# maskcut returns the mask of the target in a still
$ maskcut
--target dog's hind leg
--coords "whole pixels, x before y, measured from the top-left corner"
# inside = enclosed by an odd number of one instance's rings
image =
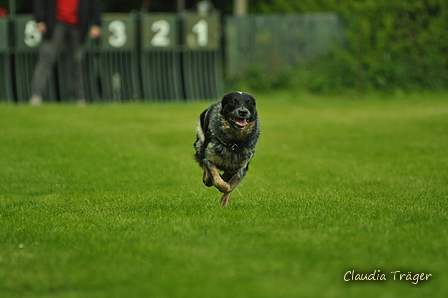
[[[246,169],[242,169],[244,170],[238,172],[232,176],[226,173],[223,176],[224,180],[228,181],[229,186],[231,190],[230,192],[225,192],[221,198],[221,203],[222,207],[226,207],[228,204],[231,194],[235,188],[239,185],[243,179],[246,171]]]
[[[227,206],[232,192],[227,192],[229,193],[224,193],[222,197],[221,198],[221,205],[222,207],[226,207]]]
[[[211,187],[213,184],[212,178],[206,166],[203,165],[203,171],[204,169],[203,178],[203,182],[207,187]]]
[[[241,183],[246,173],[247,169],[247,167],[242,169],[241,169],[236,173],[229,179],[227,180],[231,190],[232,191]]]

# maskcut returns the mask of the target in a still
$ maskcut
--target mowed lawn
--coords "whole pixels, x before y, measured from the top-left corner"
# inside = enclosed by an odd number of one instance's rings
[[[0,297],[242,297],[448,297],[448,93],[413,94],[400,96],[368,95],[362,100],[352,96],[317,96],[283,93],[256,94],[262,131],[256,155],[244,181],[234,193],[227,208],[219,207],[220,192],[202,185],[202,171],[193,160],[196,118],[211,102],[91,105],[83,108],[75,105],[55,104],[34,108],[24,105],[0,104]],[[357,281],[362,275],[379,280]]]

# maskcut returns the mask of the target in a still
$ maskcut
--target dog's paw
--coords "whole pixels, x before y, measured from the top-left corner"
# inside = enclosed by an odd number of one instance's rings
[[[225,193],[230,193],[232,190],[231,186],[227,183],[223,181],[221,183],[217,183],[215,182],[214,184],[215,186],[220,192]]]
[[[222,197],[221,198],[221,205],[222,207],[226,207],[228,204],[230,197],[231,193],[224,193]]]
[[[211,179],[203,179],[203,182],[205,186],[209,187],[213,186],[213,183]]]
[[[213,181],[211,176],[210,176],[208,171],[205,166],[204,169],[202,180],[205,186],[210,187],[213,185]]]

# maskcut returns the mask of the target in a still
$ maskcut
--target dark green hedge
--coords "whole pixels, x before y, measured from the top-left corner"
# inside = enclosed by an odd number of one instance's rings
[[[369,0],[367,1],[360,1],[353,7],[341,12],[345,17],[347,24],[347,36],[349,40],[349,50],[353,57],[359,61],[359,78],[366,86],[380,89],[389,88],[413,89],[418,88],[448,88],[448,2],[444,0],[415,0],[411,1]]]
[[[405,90],[424,89],[446,89],[448,85],[448,0],[414,0],[410,1],[398,0],[304,0],[299,1],[291,0],[271,0],[259,1],[251,0],[253,9],[263,12],[287,12],[285,13],[328,11],[335,11],[342,15],[346,23],[347,49],[343,51],[336,49],[326,56],[304,68],[300,66],[300,71],[307,73],[306,80],[306,86],[310,89],[316,91],[329,91],[333,89],[352,87],[367,89],[401,89]]]

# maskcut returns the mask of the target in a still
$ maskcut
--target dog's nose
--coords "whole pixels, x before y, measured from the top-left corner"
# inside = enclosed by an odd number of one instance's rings
[[[248,111],[246,110],[239,110],[238,113],[239,116],[242,117],[246,117],[248,113]]]

